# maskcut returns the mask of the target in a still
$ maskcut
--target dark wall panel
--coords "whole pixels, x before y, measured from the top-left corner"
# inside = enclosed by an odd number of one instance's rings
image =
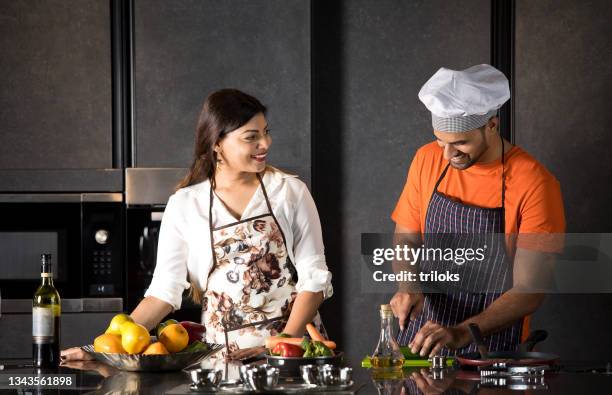
[[[22,0],[18,1],[3,1],[0,6],[0,113],[0,169],[63,169],[112,168],[110,25],[110,6],[108,0]]]
[[[271,164],[310,168],[310,1],[296,0],[249,1],[245,0],[219,1],[148,1],[136,0],[135,5],[135,113],[136,167],[187,167],[191,162],[196,121],[204,99],[213,90],[232,87],[257,96],[270,109],[268,118],[273,138],[273,147],[270,153]]]
[[[609,131],[612,115],[609,108],[612,101],[612,23],[612,9],[608,1],[603,0],[579,2],[569,0],[541,1],[518,0],[516,14],[516,142],[543,163],[560,180],[565,206],[568,232],[612,232],[612,209],[610,205],[612,170],[609,148],[612,144],[612,135]],[[612,345],[612,339],[602,334],[612,323],[608,313],[612,308],[612,295],[551,295],[535,316],[533,325],[550,330],[550,338],[542,347],[558,353],[566,358],[581,359],[607,359]]]
[[[433,1],[425,2],[352,0],[342,2],[339,10],[327,4],[314,9],[315,29],[325,29],[332,38],[327,42],[323,36],[314,42],[315,76],[315,168],[313,176],[317,201],[324,226],[327,255],[341,260],[330,260],[337,294],[325,306],[324,317],[335,328],[341,328],[342,348],[348,351],[351,363],[357,366],[363,356],[374,351],[379,331],[378,304],[390,302],[391,294],[371,294],[361,290],[361,275],[360,236],[362,232],[392,232],[394,228],[390,215],[404,185],[408,167],[417,148],[433,139],[430,114],[416,96],[423,83],[441,67],[462,68],[489,61],[490,2],[484,0],[461,2]],[[326,64],[326,55],[338,52],[338,69]],[[331,28],[326,11],[337,16],[337,33]],[[338,98],[330,100],[328,86]],[[327,22],[324,26],[318,25],[318,16]]]

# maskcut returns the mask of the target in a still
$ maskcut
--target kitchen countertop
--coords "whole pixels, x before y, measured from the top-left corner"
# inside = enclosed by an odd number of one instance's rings
[[[116,394],[165,394],[174,395],[191,393],[188,387],[189,379],[185,372],[147,373],[123,372],[100,363],[91,361],[75,362],[69,366],[62,366],[55,372],[42,372],[74,375],[76,384],[68,390],[62,390],[61,393]],[[335,394],[419,394],[423,393],[477,394],[525,393],[507,389],[487,388],[482,385],[476,372],[467,372],[454,369],[446,369],[442,380],[434,380],[429,376],[427,369],[404,369],[404,379],[386,380],[373,379],[369,370],[358,367],[352,372],[355,384],[351,389],[332,393]],[[612,373],[605,374],[606,362],[561,362],[561,371],[545,375],[543,382],[546,388],[537,393],[569,394],[584,393],[612,393]],[[7,366],[0,374],[5,379],[11,375],[35,374],[35,370],[30,367]],[[224,377],[231,377],[237,372],[238,364],[228,365],[224,363]],[[0,386],[0,393],[22,394],[27,387],[21,387],[10,390]],[[9,365],[27,364],[29,361],[20,360],[4,360],[0,362]],[[58,389],[51,389],[40,393],[58,393]],[[591,373],[593,368],[599,368],[600,373]],[[217,363],[217,367],[223,366]]]

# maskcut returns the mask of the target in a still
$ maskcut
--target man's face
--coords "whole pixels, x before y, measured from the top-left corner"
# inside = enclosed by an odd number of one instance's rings
[[[465,170],[477,162],[489,147],[485,134],[485,127],[469,131],[457,133],[455,132],[449,132],[433,131],[439,145],[444,151],[444,158],[449,161],[451,166],[459,170]]]

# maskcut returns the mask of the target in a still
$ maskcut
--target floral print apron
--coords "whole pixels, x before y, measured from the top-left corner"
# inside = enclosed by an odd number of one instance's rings
[[[210,343],[226,344],[225,354],[244,348],[262,346],[267,337],[279,334],[287,323],[297,292],[295,286],[297,279],[297,272],[289,257],[283,232],[273,213],[261,176],[257,174],[268,209],[268,213],[244,219],[219,227],[213,227],[212,214],[214,195],[212,187],[210,193],[209,224],[213,263],[208,279],[208,285],[202,302],[203,310],[202,321],[206,327],[206,341]],[[314,325],[321,327],[318,312]]]

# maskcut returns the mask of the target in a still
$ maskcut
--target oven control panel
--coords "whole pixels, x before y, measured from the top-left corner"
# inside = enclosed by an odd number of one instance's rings
[[[123,291],[123,269],[122,258],[123,254],[122,219],[121,206],[97,204],[99,205],[89,205],[88,210],[84,210],[83,215],[89,219],[84,221],[83,235],[85,239],[83,243],[83,255],[85,282],[85,291],[90,297],[109,296],[121,296]]]

